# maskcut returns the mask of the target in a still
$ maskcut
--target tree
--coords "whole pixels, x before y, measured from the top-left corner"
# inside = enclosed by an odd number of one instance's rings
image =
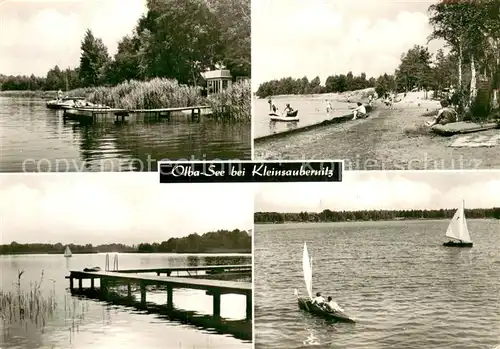
[[[88,29],[81,44],[82,53],[80,59],[79,76],[82,82],[83,86],[96,86],[106,82],[106,74],[109,67],[110,59],[107,48],[101,38],[95,38],[91,30]]]
[[[430,65],[431,59],[431,55],[426,47],[416,45],[407,52],[408,53],[402,55],[400,64],[396,73],[398,87],[400,90],[411,91],[414,87],[427,89],[430,83],[431,75],[431,69]]]

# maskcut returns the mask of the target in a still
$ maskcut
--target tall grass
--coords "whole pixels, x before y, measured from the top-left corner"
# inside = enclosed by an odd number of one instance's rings
[[[251,121],[251,84],[250,80],[242,80],[232,85],[232,86],[218,94],[210,95],[207,99],[207,104],[212,109],[213,117],[217,119],[222,119],[226,120],[230,119],[240,121]]]
[[[55,287],[53,286],[49,294],[44,294],[40,289],[43,282],[43,270],[39,281],[31,282],[29,288],[25,289],[21,288],[21,278],[24,272],[19,270],[15,291],[6,291],[0,290],[0,315],[5,330],[13,325],[17,325],[23,328],[34,326],[43,332],[48,320],[54,316],[57,305],[55,294]]]
[[[200,88],[180,84],[175,80],[160,78],[155,78],[148,81],[139,81],[131,80],[112,87],[105,87],[105,86],[72,90],[67,94],[70,96],[82,96],[92,103],[101,104],[116,108],[133,109],[148,109],[193,106],[202,104],[203,98],[201,97]]]

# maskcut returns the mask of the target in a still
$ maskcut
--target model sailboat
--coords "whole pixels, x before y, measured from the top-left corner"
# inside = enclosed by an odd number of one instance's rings
[[[460,208],[458,208],[454,215],[449,224],[445,235],[453,240],[444,243],[443,245],[449,247],[472,247],[473,245],[469,233],[465,216],[464,202],[463,200]]]
[[[298,304],[299,308],[315,315],[320,316],[327,319],[354,323],[355,321],[343,312],[339,311],[334,311],[328,310],[323,307],[313,303],[312,278],[312,257],[310,258],[307,248],[307,244],[304,242],[303,257],[302,264],[305,284],[308,297],[299,297],[296,289],[295,293],[297,296]]]
[[[70,246],[66,246],[64,253],[64,257],[72,257],[72,253],[69,247]]]

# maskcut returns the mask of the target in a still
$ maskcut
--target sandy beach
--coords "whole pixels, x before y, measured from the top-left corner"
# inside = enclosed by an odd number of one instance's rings
[[[255,142],[254,155],[256,159],[278,160],[283,159],[344,159],[346,170],[436,170],[489,169],[500,167],[500,131],[497,129],[468,134],[445,137],[423,132],[412,132],[432,117],[422,115],[439,109],[439,101],[423,99],[423,93],[415,92],[403,97],[389,109],[380,100],[373,104],[376,108],[367,119],[362,119],[273,139]]]

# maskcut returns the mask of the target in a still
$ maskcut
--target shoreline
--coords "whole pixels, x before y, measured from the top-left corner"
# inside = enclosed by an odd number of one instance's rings
[[[451,218],[422,218],[412,219],[408,218],[398,219],[363,220],[356,220],[334,221],[316,221],[318,222],[313,221],[309,222],[301,221],[295,221],[273,222],[254,222],[255,225],[273,225],[296,224],[318,224],[341,223],[348,223],[371,222],[390,222],[413,221],[449,221]],[[490,218],[467,218],[467,221],[474,220],[487,220],[496,221],[500,220],[499,218],[488,217]]]
[[[254,143],[254,160],[333,159],[344,160],[346,170],[453,170],[476,169],[492,169],[500,167],[500,139],[498,129],[494,129],[466,135],[456,135],[448,137],[439,136],[424,128],[418,129],[432,116],[425,116],[438,108],[440,102],[432,100],[422,100],[410,98],[394,103],[391,110],[378,100],[374,104],[378,115],[347,123],[337,124]],[[493,145],[483,146],[473,144],[475,139],[490,139]]]
[[[184,255],[194,255],[199,256],[203,255],[212,256],[251,256],[251,250],[240,250],[236,251],[225,251],[203,252],[145,252],[133,251],[111,252],[72,252],[72,255],[82,255],[87,254],[91,255],[98,254],[161,254]],[[25,255],[60,255],[64,256],[64,252],[60,253],[42,252],[22,252],[20,253],[0,253],[0,256]]]

